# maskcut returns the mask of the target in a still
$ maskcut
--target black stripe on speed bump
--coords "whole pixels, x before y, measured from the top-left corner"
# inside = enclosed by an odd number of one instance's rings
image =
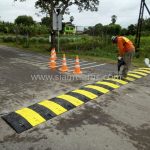
[[[46,121],[47,120],[51,119],[56,116],[52,111],[47,108],[43,106],[38,104],[34,104],[34,105],[27,107],[33,110],[43,117]]]
[[[68,110],[70,110],[74,108],[75,108],[75,106],[69,102],[59,98],[53,98],[49,100],[52,101],[58,104]]]
[[[114,90],[116,88],[110,87],[110,86],[97,83],[96,84],[92,84],[103,88],[104,88],[110,91]],[[108,80],[107,82],[109,83]]]
[[[85,103],[91,100],[91,99],[81,94],[72,92],[70,92],[66,94],[74,97],[77,98]]]
[[[100,96],[104,94],[104,93],[101,92],[95,89],[88,88],[84,87],[82,87],[81,90],[84,90],[92,93],[98,96]]]
[[[130,82],[134,82],[129,80],[128,80],[124,78],[123,78],[121,80],[129,83]],[[130,78],[131,78],[131,77],[130,76]],[[133,79],[134,79],[134,78],[133,77]]]
[[[103,80],[104,82],[108,82],[113,84],[120,85],[118,86],[123,85],[121,83],[114,81],[107,79],[109,80]]]
[[[22,117],[18,114],[14,112],[11,113],[7,115],[1,117],[18,133],[20,133],[32,128],[32,125]]]

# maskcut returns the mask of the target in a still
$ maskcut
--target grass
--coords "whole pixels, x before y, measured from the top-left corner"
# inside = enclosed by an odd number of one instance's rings
[[[100,37],[93,37],[85,35],[86,36],[74,36],[68,37],[70,36],[61,37],[60,42],[61,48],[61,52],[57,55],[61,57],[63,53],[66,53],[67,57],[73,58],[77,55],[79,55],[81,59],[100,62],[105,63],[116,63],[117,48],[116,45],[113,45],[110,40],[110,36],[106,39],[105,40]],[[35,52],[42,53],[46,55],[49,55],[50,51],[50,45],[47,41],[47,38],[45,37],[32,37],[28,48],[26,46],[25,48],[25,43],[19,42],[17,45],[16,42],[3,42],[2,38],[0,41],[1,46],[2,45],[6,45],[11,47],[15,47],[26,50]],[[142,37],[141,42],[141,47],[140,51],[141,53],[141,57],[137,59],[138,58],[134,58],[133,62],[134,66],[144,67],[144,63],[143,62],[145,57],[150,57],[150,44],[149,46],[150,37]],[[134,38],[133,36],[132,36],[129,37],[133,42]]]

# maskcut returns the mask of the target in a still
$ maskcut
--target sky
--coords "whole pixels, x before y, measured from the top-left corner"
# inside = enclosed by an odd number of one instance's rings
[[[69,19],[71,15],[72,17],[73,15],[75,19],[73,23],[77,26],[93,26],[98,23],[107,24],[111,23],[111,16],[115,14],[118,18],[117,19],[117,23],[121,25],[122,27],[126,27],[130,25],[131,24],[136,24],[138,19],[140,6],[140,0],[100,0],[100,5],[97,7],[99,8],[98,12],[94,12],[86,11],[79,13],[79,12],[76,6],[71,6],[70,9],[70,15],[65,15],[64,17],[64,21],[69,21]],[[29,15],[33,17],[35,21],[40,22],[41,18],[45,16],[44,14],[40,14],[38,9],[35,9],[34,5],[36,0],[25,0],[27,1],[22,3],[18,2],[14,2],[14,0],[0,0],[0,20],[8,21],[10,22],[14,22],[15,18],[20,15]],[[150,0],[146,0],[146,2],[150,10]],[[149,17],[149,16],[147,12],[145,10],[144,17]],[[38,13],[39,15],[36,14]]]

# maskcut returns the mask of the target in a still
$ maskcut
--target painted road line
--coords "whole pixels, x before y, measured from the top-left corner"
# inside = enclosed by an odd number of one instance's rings
[[[84,87],[87,88],[88,88],[96,90],[102,93],[104,93],[104,94],[109,92],[109,90],[102,87],[101,87],[94,85],[88,85]]]
[[[99,96],[104,94],[126,84],[127,80],[129,82],[138,79],[136,76],[139,76],[134,74],[134,76],[135,77],[128,77],[122,80],[116,79],[109,81],[111,79],[106,79],[102,81],[100,81],[94,84],[81,87],[82,88],[67,93],[51,99],[49,100],[45,100],[41,102],[28,107],[29,108],[24,108],[14,112],[12,112],[6,115],[2,116],[3,119],[18,133],[20,133],[27,130],[48,120],[56,116],[66,112],[91,100],[95,99]],[[118,86],[118,82],[119,84],[121,86]],[[144,69],[144,70],[148,71],[145,69]]]
[[[138,78],[139,79],[143,77],[141,76],[137,75],[129,73],[128,72],[128,76],[130,76],[134,78]]]
[[[70,60],[69,62],[67,58],[67,63],[75,63],[75,60],[71,60],[73,61]],[[61,64],[63,60],[57,61],[56,59],[56,63]],[[88,63],[88,61],[80,61],[80,63]]]
[[[107,82],[99,81],[100,82],[95,82],[97,83],[95,84],[106,85],[115,89],[119,88],[121,86],[118,86],[118,85]]]
[[[90,68],[94,68],[99,66],[103,66],[107,64],[105,63],[106,64],[102,64],[91,66],[86,67],[82,68],[81,66],[82,71],[83,70]],[[75,70],[71,70],[68,72],[73,72]]]
[[[75,60],[69,60],[69,62],[67,58],[67,63],[75,63]],[[61,64],[62,64],[62,61],[64,60],[62,60],[57,61],[56,59],[56,63]],[[88,63],[88,61],[80,61],[80,63]]]
[[[36,112],[28,108],[24,108],[15,112],[16,113],[23,117],[24,118],[33,126],[39,125],[40,124],[46,121],[45,119]]]
[[[112,79],[114,78],[110,79],[112,78],[106,80],[111,81],[113,81],[119,83],[123,85],[126,85],[128,82],[118,79]]]
[[[145,76],[149,75],[148,74],[139,72],[137,71],[130,71],[129,73],[140,75]]]
[[[49,109],[57,115],[59,115],[67,111],[68,110],[59,105],[54,102],[48,100],[44,100],[46,101],[43,101],[39,103],[38,104],[43,106]]]
[[[61,95],[56,98],[60,98],[66,100],[64,101],[69,101],[71,103],[76,106],[80,106],[80,105],[84,104],[84,102],[72,96],[65,94],[66,95]]]
[[[98,62],[88,63],[80,62],[80,65],[84,66],[89,65],[96,64]],[[75,66],[75,62],[70,64],[68,62],[67,65],[70,66],[70,68],[73,68]],[[59,67],[63,66],[62,65],[62,64],[58,66]]]
[[[85,64],[80,63],[81,66],[84,66],[97,64],[97,62],[92,62],[94,63],[83,63]],[[73,67],[74,67],[74,66],[73,65]]]
[[[82,95],[86,96],[91,99],[94,99],[98,97],[98,96],[92,93],[85,90],[81,90],[80,89],[76,90],[72,91],[72,92],[81,94]]]

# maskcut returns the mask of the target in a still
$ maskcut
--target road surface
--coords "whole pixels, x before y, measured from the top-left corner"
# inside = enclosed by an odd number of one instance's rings
[[[126,85],[114,91],[100,97],[93,101],[87,103],[66,113],[36,127],[22,133],[18,134],[0,117],[0,150],[79,150],[128,150],[126,149],[135,150],[150,150],[150,80],[150,75],[140,79]],[[0,114],[2,115],[21,108],[29,106],[44,99],[48,99],[80,87],[89,83],[96,82],[94,81],[88,81],[81,78],[78,80],[62,80],[58,81],[52,80],[32,80],[30,76],[39,74],[56,76],[54,75],[66,76],[66,74],[61,74],[57,71],[50,71],[46,64],[48,60],[48,56],[24,51],[3,46],[0,46]],[[95,75],[99,75],[100,78],[107,74],[114,72],[116,68],[114,64],[107,64],[105,65],[90,69],[88,67],[85,71],[85,75],[81,75],[84,77],[92,72]]]

